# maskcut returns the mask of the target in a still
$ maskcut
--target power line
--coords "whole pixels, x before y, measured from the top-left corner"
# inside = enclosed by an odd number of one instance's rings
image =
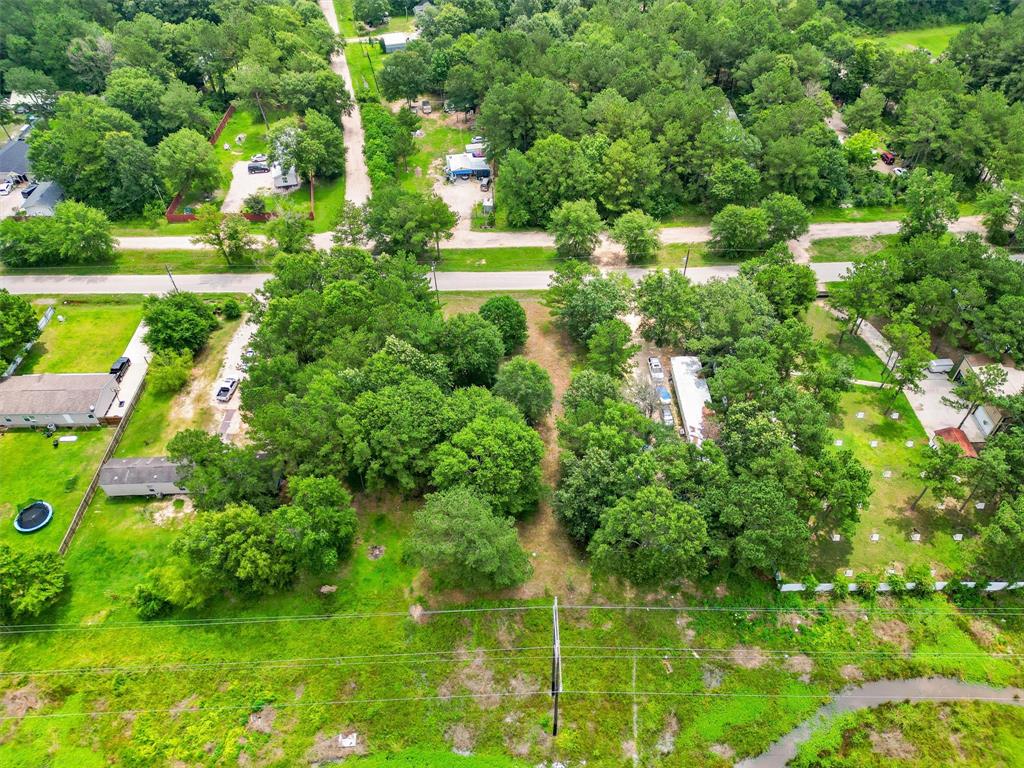
[[[481,693],[423,696],[367,698],[343,700],[324,700],[304,702],[273,702],[274,708],[304,708],[321,706],[359,705],[364,704],[459,700],[498,697],[528,697],[538,695],[548,695],[548,690],[532,690],[523,692],[505,691],[497,691]],[[88,717],[136,715],[143,714],[179,714],[230,711],[253,710],[251,705],[224,705],[208,707],[184,707],[107,710],[97,710],[85,712],[63,712],[0,716],[0,722],[12,720]]]

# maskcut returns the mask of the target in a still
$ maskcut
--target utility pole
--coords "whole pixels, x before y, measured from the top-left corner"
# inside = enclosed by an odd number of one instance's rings
[[[175,282],[169,265],[165,265],[165,269],[173,287],[173,292],[177,293],[179,290]]]
[[[558,611],[558,601],[556,596],[553,603],[553,646],[551,692],[553,700],[553,717],[552,736],[557,736],[559,719],[559,696],[562,690],[562,673],[561,666],[559,620]]]
[[[688,246],[684,262],[683,275],[685,277],[687,272],[688,264],[690,257],[690,247]]]

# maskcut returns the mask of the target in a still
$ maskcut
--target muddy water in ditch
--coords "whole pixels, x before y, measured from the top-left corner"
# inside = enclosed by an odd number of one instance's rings
[[[844,689],[806,721],[773,744],[770,749],[758,756],[737,762],[736,768],[781,768],[796,756],[799,747],[818,729],[826,725],[829,718],[845,713],[879,706],[886,703],[907,701],[948,702],[967,700],[1006,704],[1014,706],[1024,706],[1024,688],[995,688],[981,684],[968,683],[954,679],[936,677],[899,680],[882,680]]]

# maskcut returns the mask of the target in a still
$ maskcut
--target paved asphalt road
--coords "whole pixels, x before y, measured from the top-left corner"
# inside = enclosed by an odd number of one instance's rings
[[[169,290],[172,286],[166,275],[67,275],[34,275],[0,276],[0,287],[17,294],[69,295],[74,294],[159,294]],[[437,288],[444,292],[541,290],[546,289],[551,273],[547,271],[511,272],[437,272]],[[270,276],[266,273],[230,274],[190,274],[175,275],[174,279],[179,289],[199,293],[253,293]],[[737,266],[692,267],[686,274],[695,282],[702,283],[714,277],[728,277],[737,273]],[[842,278],[850,262],[811,264],[820,282],[831,282]],[[625,270],[635,281],[649,270],[634,268]]]
[[[485,248],[534,246],[539,247],[554,247],[553,238],[545,232],[537,231],[507,232],[486,232],[457,230],[449,240],[442,244],[442,248]],[[804,239],[811,240],[836,237],[855,236],[865,237],[898,233],[899,221],[880,221],[876,222],[845,222],[812,224]],[[134,250],[198,250],[204,247],[193,244],[189,236],[140,236],[118,238],[118,248]],[[705,242],[710,239],[710,229],[706,227],[667,227],[659,230],[663,244]],[[952,232],[983,232],[980,217],[964,217],[950,226]],[[331,246],[331,232],[314,234],[313,240],[316,247],[326,249]],[[350,199],[346,187],[346,198]],[[347,185],[353,180],[349,177]]]

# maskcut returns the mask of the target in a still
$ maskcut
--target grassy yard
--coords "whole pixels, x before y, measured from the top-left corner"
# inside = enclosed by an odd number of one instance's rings
[[[815,340],[828,342],[830,347],[827,353],[832,355],[840,353],[850,358],[853,362],[855,379],[869,381],[881,382],[885,371],[883,363],[865,341],[858,336],[846,334],[840,347],[838,342],[841,331],[839,323],[833,315],[822,306],[812,305],[807,312],[807,322],[811,326]]]
[[[382,67],[385,56],[378,45],[360,42],[347,44],[344,51],[354,87],[357,93],[364,89],[368,89],[374,96],[380,98],[380,93],[378,89],[374,75]]]
[[[335,13],[338,21],[340,34],[344,37],[352,37],[356,36],[356,32],[352,7],[352,0],[334,0]]]
[[[160,456],[165,454],[167,442],[179,431],[192,427],[212,429],[214,417],[209,395],[223,360],[229,342],[238,328],[240,320],[224,322],[211,336],[206,346],[196,358],[190,382],[181,393],[157,393],[151,386],[144,390],[114,455],[118,457]]]
[[[967,701],[954,703],[908,702],[893,704],[836,717],[801,748],[795,765],[801,768],[814,765],[855,766],[880,765],[881,757],[899,758],[898,765],[908,768],[927,768],[940,765],[1024,765],[1024,740],[1020,737],[1024,724],[1024,713],[1021,709],[1000,704]]]
[[[906,210],[902,205],[888,207],[878,206],[840,208],[836,207],[820,207],[812,209],[810,223],[893,221],[902,219],[906,215]],[[977,211],[975,204],[968,202],[960,202],[960,216],[976,215]]]
[[[811,261],[816,263],[827,262],[846,262],[881,251],[898,241],[898,235],[880,235],[872,237],[848,237],[826,238],[812,241],[810,249]]]
[[[79,503],[113,432],[109,429],[99,428],[90,430],[62,431],[57,435],[76,435],[78,441],[61,443],[54,450],[51,439],[46,439],[41,431],[16,430],[0,435],[0,542],[19,548],[26,547],[56,550]],[[46,500],[53,508],[53,519],[47,527],[33,534],[22,534],[14,529],[14,520],[19,510],[35,500]]]
[[[548,270],[554,269],[559,260],[553,248],[533,247],[506,247],[504,248],[452,249],[442,249],[442,257],[437,266],[438,271],[480,271],[484,272]]]
[[[106,372],[114,360],[123,352],[141,320],[142,312],[141,297],[123,297],[112,303],[93,303],[75,298],[67,298],[55,303],[55,314],[18,370],[18,374],[37,373],[87,373]]]
[[[688,267],[698,267],[733,264],[737,263],[734,259],[722,257],[708,250],[707,243],[674,243],[663,246],[653,266],[668,268],[682,268],[686,262],[686,256],[689,252]]]
[[[421,118],[421,128],[425,136],[416,139],[416,151],[408,160],[406,168],[399,172],[399,181],[403,188],[422,193],[428,193],[432,191],[436,179],[431,174],[431,166],[443,167],[445,154],[463,152],[465,145],[469,143],[473,134],[468,128],[454,128],[442,122],[448,116],[439,111],[437,118],[425,117]]]
[[[960,24],[947,25],[892,32],[876,38],[872,38],[884,43],[888,47],[897,51],[905,51],[919,48],[927,50],[934,56],[938,56],[945,52],[950,42],[966,25]]]
[[[227,265],[222,258],[213,251],[199,250],[158,251],[153,250],[119,250],[113,262],[77,267],[60,266],[28,269],[0,269],[0,274],[72,274],[76,275],[127,274],[163,274],[169,266],[174,274],[182,273],[251,272],[269,269],[270,264],[259,259],[243,264]]]
[[[679,209],[661,219],[661,225],[665,227],[694,226],[703,226],[710,223],[711,217],[705,210],[698,206],[694,205],[683,205]]]

